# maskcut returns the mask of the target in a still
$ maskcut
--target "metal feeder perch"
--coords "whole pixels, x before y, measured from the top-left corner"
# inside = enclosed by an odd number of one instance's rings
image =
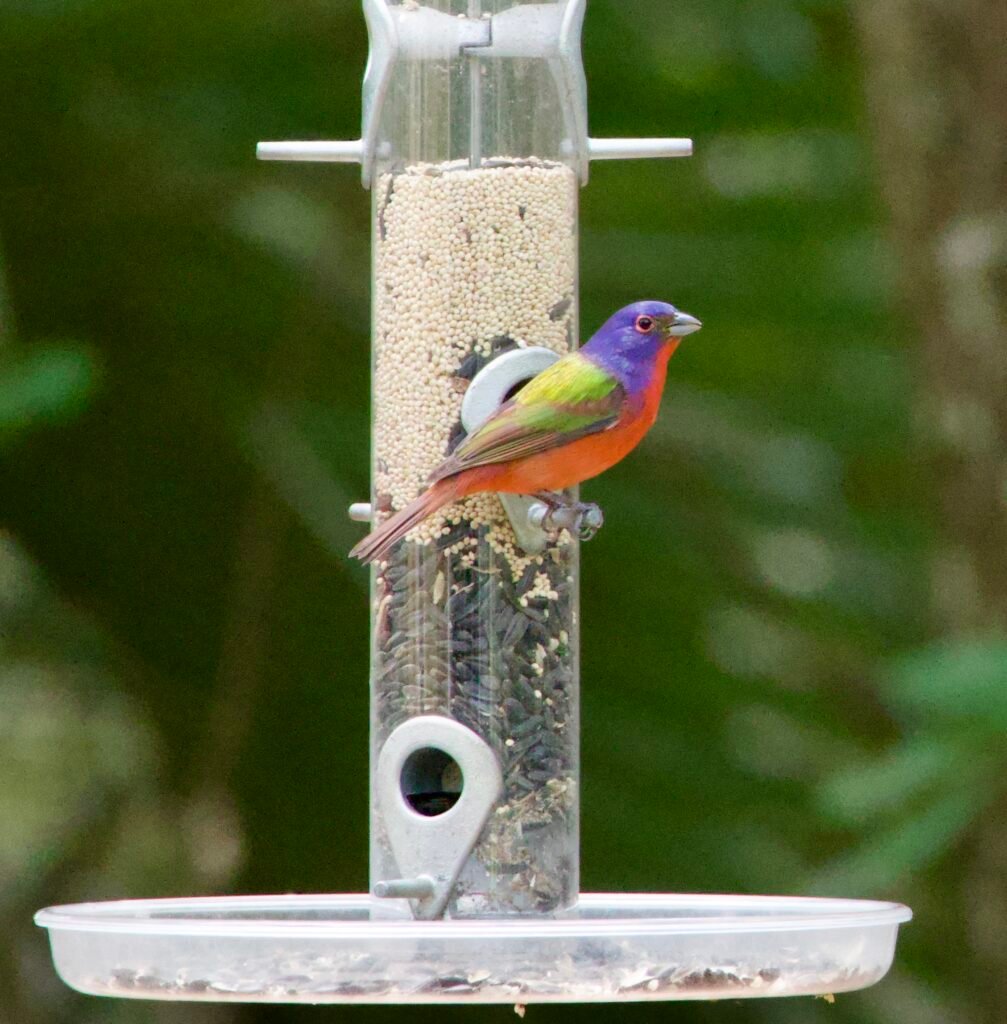
[[[584,895],[579,893],[578,532],[601,526],[590,509],[565,518],[531,499],[479,494],[427,521],[372,569],[371,890],[369,895],[208,898],[91,904],[43,909],[35,920],[49,931],[56,968],[67,983],[83,992],[139,998],[307,1003],[505,1002],[711,999],[836,993],[866,987],[887,973],[907,907],[879,902],[746,896]],[[363,0],[372,47],[364,82],[362,139],[351,142],[268,142],[258,147],[262,159],[359,162],[373,198],[374,484],[371,503],[352,506],[351,517],[364,522],[405,505],[445,453],[527,380],[577,343],[577,196],[592,159],[688,156],[692,142],[684,139],[591,139],[587,132],[586,88],[578,47],[586,0],[525,3],[518,0]]]

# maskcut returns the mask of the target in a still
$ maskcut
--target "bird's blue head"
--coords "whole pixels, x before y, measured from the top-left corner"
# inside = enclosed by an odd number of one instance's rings
[[[617,378],[629,394],[633,394],[644,390],[649,386],[658,357],[669,344],[677,345],[681,338],[699,330],[703,326],[699,320],[667,303],[650,300],[635,303],[623,308],[609,319],[581,350],[583,354]]]

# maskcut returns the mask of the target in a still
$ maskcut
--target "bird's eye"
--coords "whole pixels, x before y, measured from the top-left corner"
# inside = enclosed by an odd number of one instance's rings
[[[641,333],[648,333],[654,328],[654,319],[648,316],[644,315],[637,318],[635,326],[637,331]]]

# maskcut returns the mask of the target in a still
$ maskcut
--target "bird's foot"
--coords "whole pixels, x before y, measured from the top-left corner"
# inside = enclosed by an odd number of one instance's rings
[[[574,528],[579,538],[583,541],[589,541],[594,537],[604,524],[604,515],[600,506],[594,503],[578,503],[576,507],[576,522]]]
[[[529,513],[529,522],[550,532],[565,529],[575,534],[583,541],[591,540],[604,524],[604,515],[599,505],[592,503],[568,502],[560,495],[549,492],[534,495],[542,503],[532,507]]]

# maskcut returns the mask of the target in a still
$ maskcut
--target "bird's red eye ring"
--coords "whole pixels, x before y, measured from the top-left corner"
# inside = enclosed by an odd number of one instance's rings
[[[654,321],[652,317],[644,315],[637,317],[635,325],[637,331],[641,333],[648,333],[653,329]]]

